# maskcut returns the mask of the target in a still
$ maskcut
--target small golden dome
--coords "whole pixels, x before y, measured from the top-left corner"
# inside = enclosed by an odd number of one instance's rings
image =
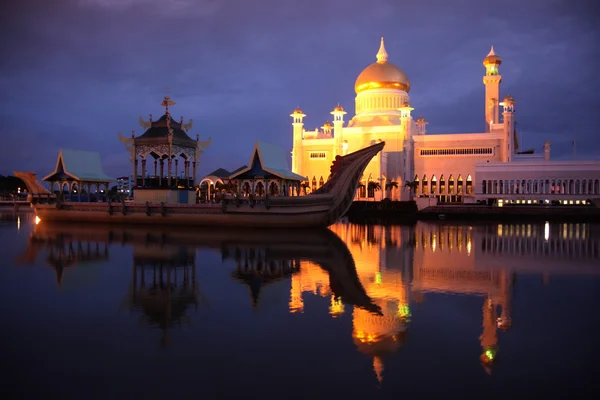
[[[515,100],[513,96],[509,95],[507,95],[504,99],[503,101],[506,103],[515,103]]]
[[[484,58],[483,63],[484,66],[493,65],[499,66],[502,62],[501,58],[497,55],[495,54],[493,46],[491,46],[491,49],[487,56]]]
[[[303,114],[303,112],[300,108],[296,108],[293,112],[293,114]]]
[[[392,88],[404,91],[408,93],[410,89],[410,83],[404,71],[395,65],[387,61],[388,55],[384,46],[384,42],[382,37],[379,51],[377,55],[377,62],[370,65],[361,72],[355,83],[355,91],[357,94],[365,90],[380,88]]]
[[[330,127],[333,125],[328,121],[327,120],[324,124],[324,127]]]
[[[334,109],[333,111],[336,112],[341,111],[339,112],[344,111],[344,109],[341,105],[337,105]]]
[[[404,102],[401,106],[401,108],[409,108],[411,107],[409,103],[408,102]]]

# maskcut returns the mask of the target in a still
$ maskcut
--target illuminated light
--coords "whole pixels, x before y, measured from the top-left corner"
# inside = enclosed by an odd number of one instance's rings
[[[377,284],[382,284],[382,276],[381,272],[377,272],[376,274],[375,281]]]
[[[485,351],[485,355],[489,361],[493,361],[495,357],[495,353],[492,349],[488,349]]]
[[[35,219],[35,223],[36,225],[40,223],[41,221],[41,220],[38,215],[37,217],[36,215]]]
[[[331,302],[329,310],[330,314],[331,315],[335,318],[344,312],[344,305],[343,305],[341,297],[340,297],[336,300],[335,296],[331,296]]]
[[[411,316],[411,313],[409,305],[405,303],[399,303],[398,312],[399,317],[406,319],[407,318]]]
[[[544,236],[546,243],[549,239],[550,235],[550,229],[549,222],[547,221],[545,222],[544,231]]]
[[[503,207],[503,199],[499,199],[498,202],[498,207]]]
[[[472,254],[471,253],[472,246],[471,241],[469,238],[467,241],[466,247],[468,255]]]
[[[19,215],[17,218],[17,227],[18,231],[20,230],[21,220]]]

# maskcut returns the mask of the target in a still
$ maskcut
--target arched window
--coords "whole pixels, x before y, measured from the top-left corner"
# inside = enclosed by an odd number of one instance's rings
[[[255,194],[258,196],[264,196],[265,192],[264,184],[260,181],[256,183],[255,188]]]
[[[482,180],[482,194],[487,194],[487,180]]]
[[[457,181],[457,194],[463,194],[463,179],[461,175],[459,174]]]
[[[425,175],[423,176],[422,187],[422,193],[425,195],[429,193],[428,190],[428,185],[427,176]]]
[[[450,175],[448,181],[448,194],[454,194],[454,180],[453,175]]]
[[[278,182],[271,182],[269,185],[269,195],[274,196],[278,196],[279,194],[279,187],[277,183]]]
[[[419,180],[418,176],[415,175],[414,179],[415,185],[414,184],[415,190],[414,188],[415,195],[418,195],[419,191],[420,184],[420,180]]]
[[[323,186],[324,185],[324,181],[323,176],[321,176],[319,182],[319,188]]]
[[[431,181],[431,194],[435,194],[436,193],[437,185],[437,179],[435,175],[433,175]]]
[[[311,183],[311,191],[313,192],[317,190],[317,183],[316,178],[314,175]]]
[[[466,182],[466,194],[468,195],[472,195],[473,193],[472,183],[472,179],[471,175],[468,175]]]
[[[444,195],[446,187],[446,183],[444,177],[444,175],[441,175],[439,183],[439,193]]]

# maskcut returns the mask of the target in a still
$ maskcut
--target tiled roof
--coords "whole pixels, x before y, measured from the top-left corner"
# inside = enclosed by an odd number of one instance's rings
[[[64,174],[76,180],[83,181],[114,181],[114,179],[106,175],[103,170],[99,153],[95,152],[70,149],[61,149],[59,153],[55,170],[44,178],[44,181],[58,174]]]
[[[249,167],[244,168],[232,173],[231,178],[241,173],[251,169],[256,154],[258,154],[260,163],[263,169],[276,175],[283,179],[298,180],[306,180],[306,177],[293,173],[289,168],[285,150],[281,147],[275,144],[257,141],[252,152],[252,157],[249,163]]]

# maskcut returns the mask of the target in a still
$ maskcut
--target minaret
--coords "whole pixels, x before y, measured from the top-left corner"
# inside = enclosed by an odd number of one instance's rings
[[[290,116],[293,120],[293,139],[292,162],[292,172],[300,174],[300,171],[302,163],[302,143],[304,127],[303,119],[306,115],[304,114],[300,108],[296,108]]]
[[[344,155],[343,147],[343,128],[344,122],[343,118],[346,113],[343,107],[338,104],[331,113],[333,116],[333,133],[335,140],[335,145],[333,157],[335,160],[335,156],[340,155]]]
[[[503,129],[504,135],[504,145],[502,153],[502,162],[511,162],[516,151],[515,134],[515,128],[514,107],[516,103],[514,99],[511,95],[507,95],[500,104],[503,108],[503,121],[504,125]]]
[[[403,135],[405,144],[404,149],[404,155],[405,163],[402,183],[412,181],[414,177],[414,153],[412,134],[412,120],[411,111],[414,110],[409,103],[404,103],[400,109],[401,113],[401,135]],[[410,196],[409,192],[408,196]]]
[[[500,85],[502,78],[499,72],[499,67],[502,62],[501,58],[495,54],[493,45],[488,55],[484,58],[483,63],[486,69],[486,74],[483,78],[483,82],[485,86],[485,110],[486,132],[491,132],[491,123],[495,124],[499,123],[499,109]]]
[[[482,353],[480,356],[480,360],[486,372],[491,373],[491,367],[495,359],[497,351],[497,342],[498,344],[496,321],[496,307],[488,297],[484,302],[483,309],[483,332],[479,338],[482,349]]]

